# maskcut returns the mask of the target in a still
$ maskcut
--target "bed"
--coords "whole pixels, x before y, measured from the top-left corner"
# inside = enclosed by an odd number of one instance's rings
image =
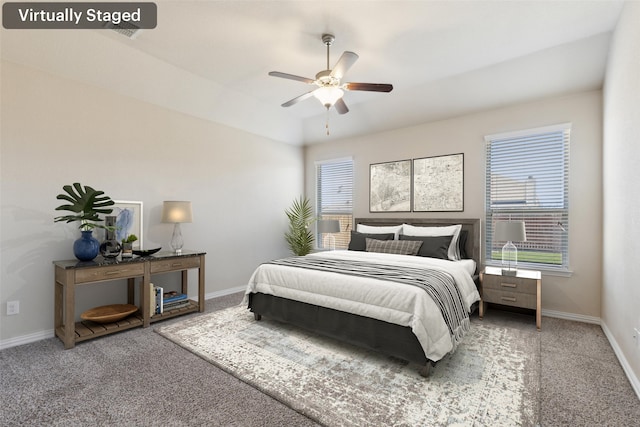
[[[355,218],[355,229],[362,233],[352,233],[352,251],[322,251],[303,257],[293,257],[262,264],[255,270],[248,284],[244,301],[257,319],[266,318],[298,325],[309,330],[418,364],[422,375],[427,376],[432,366],[457,347],[469,325],[468,315],[476,308],[479,297],[477,289],[477,267],[480,263],[480,219]],[[405,234],[423,234],[422,230],[458,226],[458,241],[454,244],[440,242],[439,252],[431,257],[431,251],[437,246],[436,237],[409,236]],[[428,252],[418,254],[416,247]],[[361,250],[359,244],[366,245],[366,250]]]

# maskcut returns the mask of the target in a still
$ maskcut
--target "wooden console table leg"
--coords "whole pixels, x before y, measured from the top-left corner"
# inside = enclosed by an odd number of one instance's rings
[[[144,275],[143,276],[140,285],[140,299],[141,299],[139,307],[142,312],[143,324],[144,329],[150,325],[150,313],[151,305],[150,301],[151,295],[151,272],[150,263],[146,262],[145,265]]]
[[[134,301],[135,292],[134,290],[135,278],[130,278],[128,279],[127,280],[127,287],[128,285],[127,296],[128,304],[135,304]]]
[[[181,273],[181,293],[186,294],[188,294],[188,270],[182,270]]]
[[[62,288],[62,302],[64,313],[63,318],[64,316],[64,329],[63,340],[65,349],[69,349],[75,347],[75,285],[74,280],[68,277],[66,282]]]
[[[205,307],[205,256],[201,254],[200,259],[200,263],[198,281],[198,297],[199,311],[204,313]]]

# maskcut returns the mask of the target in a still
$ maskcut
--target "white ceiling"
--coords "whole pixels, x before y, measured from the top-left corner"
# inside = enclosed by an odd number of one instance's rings
[[[2,30],[2,59],[24,64],[182,112],[292,144],[312,143],[392,129],[553,95],[602,87],[610,35],[616,24],[623,0],[595,1],[263,1],[158,1],[158,28],[142,31],[134,41],[112,31],[71,30]],[[267,76],[268,71],[279,71],[312,78],[326,66],[326,50],[320,36],[327,31],[337,37],[331,49],[331,66],[345,50],[354,51],[361,57],[348,72],[344,81],[394,84],[392,93],[347,92],[344,98],[351,111],[344,116],[330,110],[330,136],[325,136],[326,111],[314,97],[285,109],[280,104],[309,90],[304,83]]]

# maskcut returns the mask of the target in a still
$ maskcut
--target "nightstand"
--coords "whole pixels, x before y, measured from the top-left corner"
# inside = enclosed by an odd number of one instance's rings
[[[479,318],[483,319],[486,303],[493,303],[523,308],[536,310],[536,326],[539,331],[541,328],[541,272],[530,270],[517,270],[517,274],[513,276],[502,275],[502,268],[490,267],[486,267],[480,274],[480,293],[481,297],[479,309]]]

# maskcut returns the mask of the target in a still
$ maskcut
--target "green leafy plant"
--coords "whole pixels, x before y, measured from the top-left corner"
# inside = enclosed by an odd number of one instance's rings
[[[137,236],[134,234],[130,234],[132,235],[129,235],[125,238],[122,239],[122,243],[132,243],[138,240]]]
[[[313,211],[309,200],[300,196],[300,198],[294,200],[292,206],[288,209],[285,212],[289,220],[289,228],[285,235],[285,239],[292,253],[299,256],[307,255],[312,250],[313,246],[314,237],[309,228],[316,219],[313,215]]]
[[[114,201],[109,197],[104,195],[104,192],[96,190],[89,186],[82,186],[79,182],[72,185],[66,185],[62,187],[66,193],[59,194],[56,198],[60,200],[64,200],[70,203],[59,206],[54,210],[69,211],[74,213],[54,218],[54,222],[80,222],[79,228],[83,231],[87,231],[96,228],[112,229],[114,227],[108,227],[99,223],[103,221],[98,214],[110,214],[113,210],[108,207],[114,205]]]

